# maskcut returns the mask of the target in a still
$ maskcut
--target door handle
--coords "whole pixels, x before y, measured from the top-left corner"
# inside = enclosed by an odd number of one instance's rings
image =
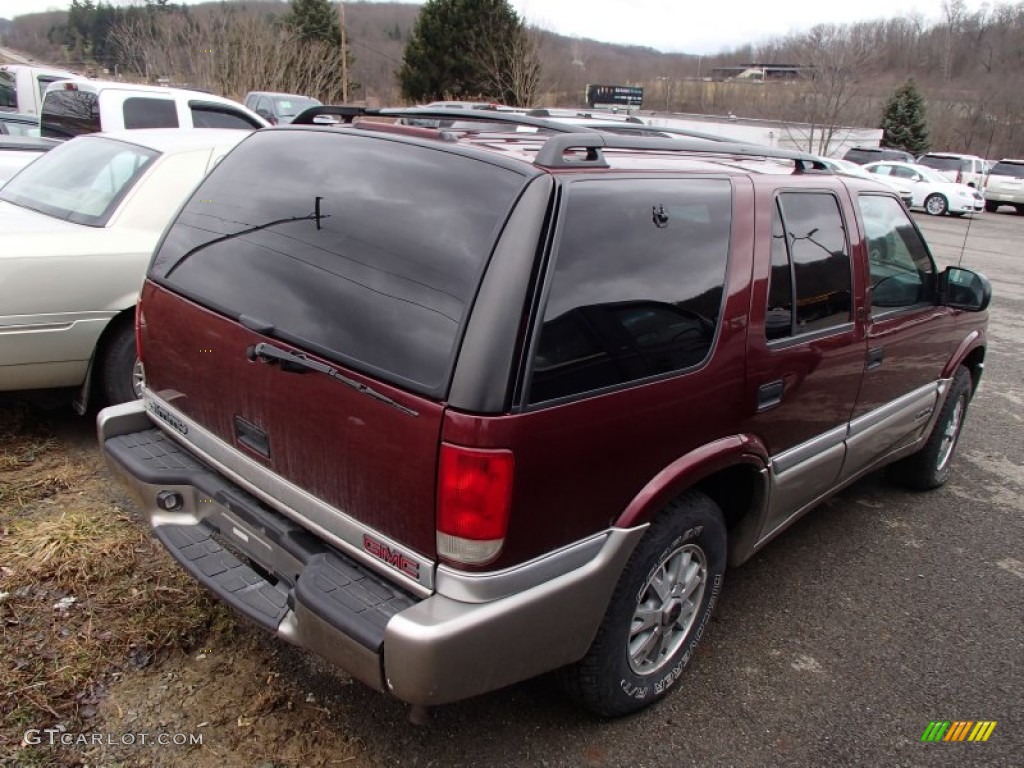
[[[866,362],[866,370],[871,370],[879,368],[882,365],[884,357],[884,348],[880,347],[868,350]]]
[[[784,380],[780,379],[778,380],[761,385],[758,390],[757,405],[757,411],[760,412],[770,409],[780,404],[782,401],[784,390]]]

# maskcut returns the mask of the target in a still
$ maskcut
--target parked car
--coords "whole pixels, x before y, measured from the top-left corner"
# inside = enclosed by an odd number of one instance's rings
[[[47,87],[40,116],[41,136],[64,139],[88,133],[150,128],[216,128],[251,130],[268,126],[268,122],[242,105],[222,97],[199,91],[115,82],[77,79],[57,82]]]
[[[11,136],[0,136],[0,187],[25,166],[32,162],[57,144],[56,141],[31,137]]]
[[[244,131],[146,130],[83,137],[59,144],[0,188],[0,232],[4,233],[0,256],[0,391],[74,388],[80,410],[84,408],[91,389],[97,389],[108,402],[121,402],[136,395],[140,370],[135,367],[134,310],[146,265],[159,237],[173,215],[213,163],[246,135]]]
[[[886,160],[890,160],[909,163],[915,163],[914,155],[901,150],[877,147],[856,147],[848,150],[844,155],[843,159],[859,165]]]
[[[978,212],[984,210],[984,199],[978,189],[950,181],[936,171],[925,166],[896,162],[878,162],[865,165],[864,169],[879,176],[903,179],[913,184],[913,206],[923,208],[929,215],[940,215],[947,214],[955,216]]]
[[[1018,159],[1004,159],[997,162],[990,171],[984,191],[986,211],[995,212],[1001,205],[1012,205],[1018,214],[1024,214],[1024,160]]]
[[[883,184],[897,192],[905,206],[909,209],[913,203],[913,186],[910,181],[896,176],[889,175],[873,174],[862,166],[846,160],[836,158],[820,157],[819,159],[828,167],[835,172],[874,180]]]
[[[985,162],[982,158],[972,155],[934,152],[923,155],[918,159],[917,163],[937,171],[948,180],[958,182],[977,189],[982,189],[988,171]]]
[[[336,663],[357,679],[415,705],[442,705],[556,669],[570,694],[603,716],[633,713],[670,693],[707,631],[728,563],[739,565],[809,509],[866,473],[900,460],[896,479],[921,490],[944,483],[985,358],[989,282],[969,269],[937,267],[922,236],[897,196],[874,181],[833,174],[812,156],[764,147],[583,132],[554,135],[437,132],[365,121],[350,129],[297,125],[254,133],[218,164],[175,218],[151,263],[139,304],[139,352],[147,368],[142,400],[101,411],[99,436],[110,465],[136,493],[158,539],[189,573],[253,622]]]
[[[288,124],[300,113],[309,107],[323,105],[318,99],[296,94],[252,91],[245,96],[245,106],[258,114],[271,125]]]
[[[0,66],[0,110],[8,110],[38,116],[45,90],[51,83],[61,80],[78,77],[73,73],[65,70],[40,67],[34,65],[6,64]]]
[[[0,110],[0,135],[17,136],[39,137],[40,133],[39,126],[39,120],[37,116],[21,113],[4,111]]]

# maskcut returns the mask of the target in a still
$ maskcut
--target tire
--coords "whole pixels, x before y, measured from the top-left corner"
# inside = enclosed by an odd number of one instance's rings
[[[944,214],[948,211],[948,203],[946,199],[943,195],[937,193],[933,193],[926,198],[924,202],[924,207],[926,212],[931,215],[940,216]]]
[[[998,210],[999,204],[995,202],[989,201],[985,201],[985,211],[990,213],[994,213]]]
[[[972,391],[972,380],[968,370],[962,366],[957,369],[951,384],[950,389],[927,441],[919,451],[896,464],[898,482],[914,490],[929,490],[940,487],[947,481],[956,447],[961,433]]]
[[[103,350],[99,373],[101,378],[100,385],[107,405],[113,405],[137,399],[141,396],[141,386],[142,380],[141,363],[137,359],[134,329],[132,323],[124,323],[115,330]]]
[[[1014,206],[1017,214],[1020,215],[1024,215],[1024,205],[1019,204]]]
[[[593,643],[584,658],[560,671],[560,682],[572,698],[601,716],[614,717],[636,712],[664,698],[693,657],[695,650],[705,632],[722,583],[727,558],[726,533],[721,511],[713,501],[701,492],[689,491],[670,503],[655,519],[627,563]],[[667,580],[672,590],[664,595]]]

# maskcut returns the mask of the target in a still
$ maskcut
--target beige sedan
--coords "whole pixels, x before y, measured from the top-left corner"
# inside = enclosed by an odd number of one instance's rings
[[[127,131],[78,137],[44,154],[0,189],[0,391],[70,388],[80,412],[87,406],[90,390],[95,387],[108,403],[124,402],[137,395],[142,370],[136,363],[133,312],[149,259],[169,220],[215,162],[248,135],[248,131],[208,129],[160,129]]]

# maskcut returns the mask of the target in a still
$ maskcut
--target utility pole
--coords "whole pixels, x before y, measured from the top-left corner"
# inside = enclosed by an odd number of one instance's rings
[[[339,14],[340,36],[342,63],[342,103],[347,104],[349,100],[349,96],[348,92],[349,86],[348,66],[347,43],[347,35],[345,21],[344,1],[339,2]]]

